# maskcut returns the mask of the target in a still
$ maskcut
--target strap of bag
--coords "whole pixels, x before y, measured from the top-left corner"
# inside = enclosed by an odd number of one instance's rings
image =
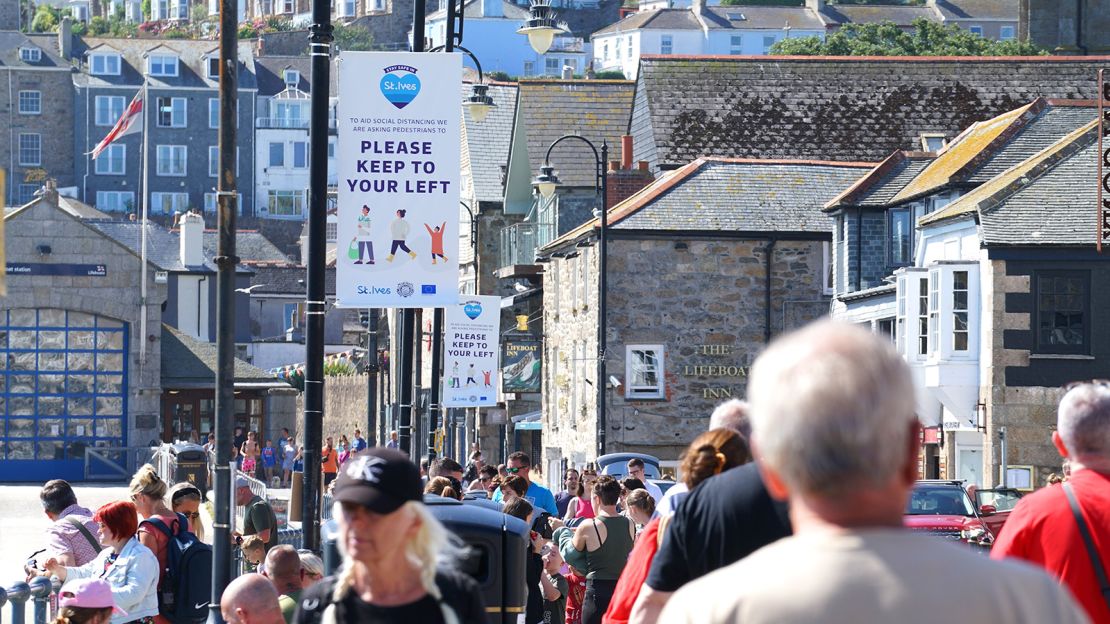
[[[82,535],[94,549],[98,553],[104,548],[81,521],[77,518],[73,516],[66,516],[66,521],[76,527]]]
[[[1106,603],[1110,608],[1110,586],[1102,559],[1096,548],[1087,523],[1083,516],[1078,502],[1070,483],[1064,483],[1063,488],[1073,514],[1075,518],[1086,549],[1091,560],[1099,583],[1101,593]]]

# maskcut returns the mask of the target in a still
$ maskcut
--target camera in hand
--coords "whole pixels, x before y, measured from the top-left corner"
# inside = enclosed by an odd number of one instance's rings
[[[534,519],[531,530],[537,533],[542,538],[548,540],[552,539],[553,533],[553,529],[550,524],[549,519],[552,517],[550,513],[543,512]]]

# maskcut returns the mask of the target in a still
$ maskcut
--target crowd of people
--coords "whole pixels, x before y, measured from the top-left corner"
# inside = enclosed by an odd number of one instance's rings
[[[1104,563],[1110,555],[1110,382],[1085,382],[1066,389],[1051,438],[1069,467],[1069,479],[1024,497],[1012,512],[989,557],[904,527],[903,514],[918,473],[920,434],[910,370],[889,343],[857,327],[821,321],[775,340],[752,366],[747,402],[733,400],[718,407],[681,457],[681,481],[664,492],[647,478],[642,460],[631,460],[617,478],[590,464],[565,470],[558,493],[534,479],[532,457],[516,451],[501,465],[486,464],[476,448],[465,465],[446,457],[420,467],[388,444],[363,450],[344,438],[325,444],[324,482],[331,484],[341,565],[331,577],[291,547],[272,544],[272,519],[254,511],[249,487],[237,493],[251,518],[262,573],[240,576],[224,590],[220,608],[227,622],[316,624],[338,622],[486,622],[487,613],[476,581],[451,564],[465,559],[465,546],[427,509],[425,496],[488,499],[526,529],[523,624],[899,622],[973,621],[986,624],[1110,622],[1110,590]],[[65,482],[49,482],[42,490],[52,553],[43,570],[66,581],[59,601],[71,622],[160,622],[158,587],[134,581],[166,570],[157,524],[191,519],[200,498],[186,486],[170,489],[146,466],[133,479],[131,500],[111,503],[93,513],[79,505]]]

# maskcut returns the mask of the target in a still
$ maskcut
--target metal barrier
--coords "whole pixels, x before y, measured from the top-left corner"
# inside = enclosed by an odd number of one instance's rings
[[[153,454],[158,447],[87,447],[84,451],[84,461],[83,476],[86,481],[108,480],[113,481],[130,478],[139,466],[152,461]],[[122,466],[118,457],[114,457],[123,454]],[[93,470],[98,469],[105,471],[102,475]]]
[[[61,588],[61,582],[55,579],[40,576],[32,578],[29,583],[21,581],[8,588],[0,588],[0,613],[5,604],[10,604],[9,617],[2,620],[14,624],[26,624],[26,603],[33,600],[33,624],[45,624],[57,615],[56,593]]]

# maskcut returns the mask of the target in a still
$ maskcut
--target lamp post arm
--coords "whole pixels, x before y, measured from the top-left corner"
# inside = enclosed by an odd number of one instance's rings
[[[566,140],[573,139],[577,139],[585,143],[593,152],[598,169],[603,174],[602,168],[604,165],[602,158],[599,154],[595,145],[586,138],[579,135],[564,135],[551,143],[547,150],[543,161],[545,166],[550,165],[550,156],[554,148],[560,143]],[[600,190],[601,182],[599,178],[596,185]]]
[[[479,84],[484,83],[484,74],[478,59],[473,53],[466,48],[460,45],[456,45],[451,49],[444,45],[440,45],[429,49],[428,52],[435,52],[444,51],[451,52],[454,50],[458,50],[464,52],[474,63],[479,75]]]

